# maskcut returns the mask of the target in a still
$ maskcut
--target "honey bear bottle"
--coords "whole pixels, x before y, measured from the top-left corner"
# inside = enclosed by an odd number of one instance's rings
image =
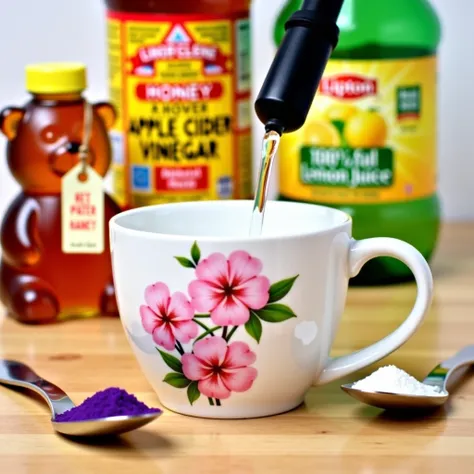
[[[117,308],[112,278],[108,233],[108,221],[119,211],[119,207],[102,189],[102,182],[111,162],[111,149],[108,132],[117,117],[114,108],[108,103],[88,104],[83,95],[86,85],[86,70],[83,65],[72,63],[52,63],[26,66],[26,86],[32,97],[23,107],[10,107],[0,111],[0,129],[8,139],[7,158],[9,168],[22,189],[10,205],[3,219],[1,230],[2,259],[0,265],[0,299],[12,317],[24,323],[47,323],[70,317],[85,317],[100,314],[117,315]]]

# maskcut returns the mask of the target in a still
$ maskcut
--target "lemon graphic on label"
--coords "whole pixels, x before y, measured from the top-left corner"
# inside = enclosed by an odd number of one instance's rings
[[[310,121],[304,127],[304,142],[306,145],[319,146],[340,146],[341,142],[340,136],[335,126],[330,123],[319,121]]]
[[[358,111],[357,107],[347,104],[340,103],[336,103],[331,105],[326,109],[325,114],[326,119],[330,121],[340,121],[345,122],[351,117]]]
[[[385,120],[377,111],[371,110],[365,110],[363,111],[359,111],[351,117],[349,119],[346,123],[344,130],[345,140],[350,147],[359,148],[384,147],[387,136],[387,126]]]
[[[326,111],[327,110],[314,107],[312,107],[308,113],[307,120],[307,122],[318,121],[327,121],[327,116]]]

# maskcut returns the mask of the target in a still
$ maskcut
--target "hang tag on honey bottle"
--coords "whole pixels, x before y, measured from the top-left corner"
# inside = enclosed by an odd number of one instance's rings
[[[92,167],[79,163],[64,176],[62,180],[61,205],[62,213],[62,252],[67,253],[95,254],[104,252],[104,195],[102,178]]]
[[[103,179],[88,163],[89,151],[88,147],[92,126],[92,107],[86,101],[85,105],[83,141],[79,153],[79,163],[63,176],[61,190],[62,251],[66,253],[87,254],[98,254],[104,252],[104,202]]]

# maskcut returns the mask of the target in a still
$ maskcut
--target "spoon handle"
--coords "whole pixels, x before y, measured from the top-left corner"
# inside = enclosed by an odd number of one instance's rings
[[[463,348],[456,354],[452,357],[441,363],[440,366],[444,368],[449,370],[453,370],[465,365],[474,363],[474,345],[470,345]]]
[[[74,404],[64,391],[52,383],[42,378],[26,365],[18,361],[10,360],[0,360],[0,383],[2,384],[21,387],[33,390],[46,400],[52,412],[53,416],[60,414],[74,407]]]
[[[442,362],[431,371],[429,375],[425,378],[423,382],[429,385],[435,385],[445,389],[450,376],[454,373],[454,371],[463,366],[473,364],[474,362],[474,345],[470,345],[464,347],[452,357]]]

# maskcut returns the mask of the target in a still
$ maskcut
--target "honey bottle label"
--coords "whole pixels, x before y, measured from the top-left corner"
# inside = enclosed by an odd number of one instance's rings
[[[102,176],[89,166],[79,163],[62,177],[61,202],[62,240],[62,251],[66,253],[87,254],[99,254],[104,252],[104,196]]]
[[[213,199],[248,198],[252,195],[250,68],[250,34],[248,12],[224,16],[201,14],[177,15],[108,13],[108,41],[110,97],[118,112],[118,119],[111,134],[114,158],[112,167],[114,195],[120,204],[133,207],[164,202]]]

